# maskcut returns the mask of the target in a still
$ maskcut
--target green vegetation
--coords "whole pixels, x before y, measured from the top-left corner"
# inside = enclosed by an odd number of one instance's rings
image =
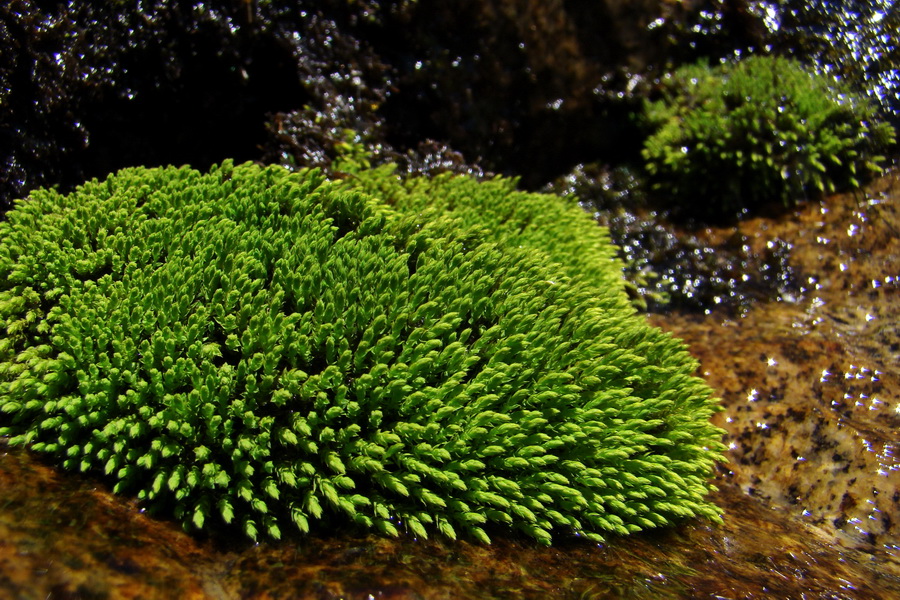
[[[782,201],[787,207],[805,197],[857,186],[879,170],[880,153],[895,141],[892,126],[878,120],[873,104],[830,78],[809,72],[799,63],[783,58],[755,56],[742,61],[713,68],[701,64],[683,67],[662,81],[662,99],[645,104],[645,117],[653,132],[645,143],[643,154],[654,189],[687,206],[712,206],[714,210],[734,210],[770,201]]]
[[[349,189],[365,191],[401,212],[425,220],[439,219],[443,215],[451,215],[461,226],[506,249],[542,256],[542,260],[554,262],[569,277],[604,289],[617,290],[623,287],[622,263],[616,258],[616,247],[609,241],[608,231],[586,216],[585,211],[575,203],[562,201],[556,196],[518,191],[515,180],[499,177],[486,182],[447,173],[433,177],[402,178],[394,175],[394,165],[385,165],[375,169],[353,168],[346,162],[339,168],[354,175],[345,181]],[[628,298],[623,294],[610,294],[610,300]]]
[[[589,235],[581,253],[572,245],[538,251],[543,223],[527,226],[530,197],[501,180],[479,185],[466,177],[400,183],[387,171],[357,173],[331,183],[317,172],[225,163],[204,175],[188,168],[128,169],[64,195],[44,189],[17,203],[0,230],[0,436],[54,457],[67,469],[106,474],[118,493],[137,495],[149,509],[174,516],[189,530],[236,525],[247,535],[279,538],[287,525],[307,533],[317,521],[352,522],[388,535],[461,535],[487,542],[486,526],[511,528],[548,545],[554,533],[598,540],[695,516],[717,519],[720,511],[706,499],[713,464],[722,459],[721,433],[708,419],[719,408],[680,341],[648,325],[629,307],[611,251]],[[489,208],[523,222],[501,233],[466,226],[468,211]],[[597,273],[588,276],[590,265],[568,262],[584,255],[596,256]],[[418,205],[431,194],[437,210]]]

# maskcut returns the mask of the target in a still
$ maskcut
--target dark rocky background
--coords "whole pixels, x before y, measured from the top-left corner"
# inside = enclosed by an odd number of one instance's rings
[[[484,170],[521,177],[523,186],[537,189],[582,163],[620,164],[635,160],[643,140],[632,115],[660,72],[701,56],[715,59],[757,49],[791,53],[853,77],[873,94],[880,84],[886,113],[898,114],[897,43],[883,35],[900,27],[900,12],[894,7],[878,19],[873,3],[844,1],[826,11],[816,2],[609,0],[595,2],[506,0],[441,3],[408,0],[234,1],[193,2],[188,0],[95,3],[12,0],[0,8],[0,209],[42,185],[64,189],[129,165],[187,164],[202,170],[226,158],[327,167],[347,129],[381,160],[399,161],[410,169]],[[859,47],[870,49],[876,50],[859,57]]]

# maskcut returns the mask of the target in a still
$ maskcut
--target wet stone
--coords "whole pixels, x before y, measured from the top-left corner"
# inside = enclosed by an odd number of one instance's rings
[[[721,394],[725,411],[714,418],[727,432],[731,463],[724,480],[766,503],[817,527],[843,545],[869,554],[884,570],[898,574],[900,526],[897,521],[900,468],[896,432],[900,426],[900,381],[897,370],[897,332],[900,248],[895,232],[900,224],[900,183],[895,172],[861,193],[834,197],[805,205],[780,220],[753,219],[739,226],[759,242],[776,236],[792,244],[792,264],[806,275],[799,296],[756,305],[741,317],[657,315],[651,320],[685,339],[702,364],[704,378]]]

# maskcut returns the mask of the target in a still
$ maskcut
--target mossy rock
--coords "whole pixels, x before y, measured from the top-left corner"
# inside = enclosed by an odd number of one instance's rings
[[[305,533],[318,521],[353,522],[386,534],[465,536],[488,542],[485,524],[511,528],[548,544],[556,533],[600,540],[609,533],[629,533],[697,515],[717,519],[720,512],[707,498],[713,465],[722,458],[721,431],[708,422],[718,406],[681,342],[650,326],[629,307],[610,248],[602,248],[603,286],[569,272],[564,252],[540,252],[524,244],[494,243],[487,229],[467,227],[462,217],[393,206],[366,190],[365,178],[327,182],[318,172],[225,163],[205,174],[186,168],[128,169],[64,195],[44,189],[17,203],[0,229],[0,436],[54,457],[67,469],[106,474],[118,493],[134,494],[151,510],[173,515],[188,529],[220,528],[229,522],[254,539],[261,532],[278,539],[289,523]],[[457,189],[457,205],[485,203],[513,212],[529,200],[506,183],[480,185],[465,177],[421,183],[439,206]]]

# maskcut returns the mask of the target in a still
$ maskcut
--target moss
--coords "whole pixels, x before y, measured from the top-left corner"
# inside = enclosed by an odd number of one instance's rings
[[[420,215],[450,213],[468,228],[482,229],[492,242],[503,244],[506,248],[526,248],[533,253],[538,253],[562,267],[568,276],[602,287],[612,289],[623,286],[631,304],[638,310],[647,311],[646,295],[659,304],[668,302],[663,294],[647,290],[647,283],[657,275],[643,265],[627,264],[618,258],[619,251],[611,242],[608,229],[584,218],[584,207],[572,201],[567,202],[547,193],[530,193],[517,190],[516,180],[499,177],[487,181],[484,174],[466,178],[455,177],[453,171],[443,171],[429,177],[396,175],[397,165],[389,164],[372,169],[364,145],[350,139],[339,149],[340,155],[333,165],[340,173],[353,175],[347,181],[349,188],[366,190],[401,212]]]
[[[380,199],[401,213],[427,220],[446,214],[450,215],[468,230],[480,230],[481,236],[509,250],[517,249],[556,263],[568,277],[610,290],[610,297],[626,298],[622,273],[623,266],[616,256],[616,248],[610,241],[607,229],[597,226],[576,203],[563,201],[552,195],[516,190],[516,180],[500,177],[481,181],[448,173],[432,177],[398,177],[392,164],[373,169],[352,167],[359,162],[344,162],[341,167],[354,176],[345,181],[348,189],[361,189]]]
[[[642,151],[654,188],[678,204],[704,212],[733,211],[776,200],[788,206],[806,197],[855,187],[879,171],[880,154],[894,142],[893,127],[878,120],[875,106],[837,82],[809,71],[799,63],[783,58],[754,56],[740,62],[711,68],[702,64],[683,66],[662,83],[662,99],[645,104],[645,117],[652,131]]]
[[[527,247],[489,241],[491,232],[464,226],[465,217],[399,211],[347,182],[328,182],[318,172],[225,163],[205,174],[186,168],[126,169],[102,181],[90,181],[68,195],[42,190],[17,203],[0,230],[0,436],[56,458],[67,469],[106,474],[119,493],[136,495],[150,509],[172,514],[189,530],[233,524],[254,540],[261,533],[278,539],[288,527],[307,532],[317,520],[356,523],[388,535],[462,535],[487,542],[486,524],[511,528],[549,545],[553,534],[574,534],[597,540],[610,533],[629,533],[697,515],[717,519],[720,511],[706,499],[712,467],[721,457],[720,431],[708,422],[718,406],[680,341],[649,326],[629,308],[616,272],[605,275],[605,287],[568,274],[565,265]],[[410,185],[433,194],[484,194],[505,205],[518,198],[503,181],[477,186],[465,177]]]

